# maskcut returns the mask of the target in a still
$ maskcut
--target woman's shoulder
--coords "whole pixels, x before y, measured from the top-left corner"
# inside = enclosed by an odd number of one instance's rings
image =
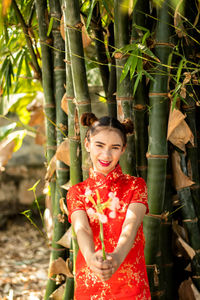
[[[76,193],[80,193],[84,191],[86,186],[87,186],[87,183],[88,179],[85,180],[74,185],[69,188],[68,192],[69,194]]]
[[[125,181],[132,186],[134,186],[141,185],[146,186],[146,182],[145,181],[142,177],[138,177],[127,174],[123,174],[123,180]]]

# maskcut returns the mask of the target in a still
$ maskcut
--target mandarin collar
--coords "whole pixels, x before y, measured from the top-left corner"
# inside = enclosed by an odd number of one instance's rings
[[[93,168],[90,168],[89,173],[89,178],[95,181],[94,184],[94,185],[98,186],[108,182],[109,181],[114,181],[118,179],[121,175],[123,175],[120,165],[118,164],[114,169],[105,176],[102,174],[96,171],[95,172]]]

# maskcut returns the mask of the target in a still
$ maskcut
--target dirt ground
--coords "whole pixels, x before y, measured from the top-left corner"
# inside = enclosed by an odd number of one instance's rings
[[[49,250],[45,240],[39,232],[24,216],[20,215],[18,217],[8,221],[6,228],[0,231],[0,300],[38,300],[43,299],[47,280],[47,276],[50,250]]]

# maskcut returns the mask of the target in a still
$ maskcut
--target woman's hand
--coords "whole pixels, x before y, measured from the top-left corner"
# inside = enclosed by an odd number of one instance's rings
[[[100,251],[94,252],[89,258],[88,256],[87,264],[90,269],[102,280],[105,281],[109,279],[110,279],[113,274],[114,270],[113,266],[112,257],[111,258],[110,254],[106,254],[106,260],[103,260],[103,257],[102,250],[98,250]]]

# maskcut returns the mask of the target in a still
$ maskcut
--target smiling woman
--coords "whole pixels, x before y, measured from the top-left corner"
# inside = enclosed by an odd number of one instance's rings
[[[67,195],[67,200],[69,215],[69,220],[72,224],[77,237],[80,250],[77,255],[75,281],[75,299],[78,300],[98,299],[105,300],[151,299],[150,294],[144,258],[144,239],[142,221],[145,214],[148,210],[146,185],[143,179],[123,174],[119,164],[119,160],[126,147],[126,133],[131,133],[133,129],[132,122],[127,120],[122,124],[116,119],[108,117],[103,117],[98,120],[94,114],[87,113],[82,116],[81,121],[83,126],[89,126],[85,141],[86,150],[89,152],[93,167],[90,170],[90,175],[88,179],[71,187]]]

